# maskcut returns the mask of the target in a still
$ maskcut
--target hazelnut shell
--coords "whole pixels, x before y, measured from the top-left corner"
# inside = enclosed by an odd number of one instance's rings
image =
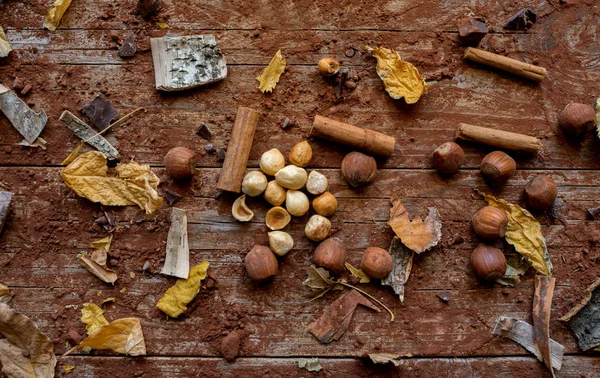
[[[360,268],[370,277],[376,279],[381,279],[387,276],[391,272],[393,267],[391,255],[384,249],[377,247],[368,247],[365,251],[362,258]]]
[[[477,235],[486,240],[495,240],[505,236],[506,230],[508,223],[508,217],[504,211],[498,208],[490,206],[486,206],[479,210],[474,216],[472,220],[473,227]]]
[[[553,180],[549,177],[540,175],[541,176],[535,176],[529,180],[525,187],[525,194],[527,206],[534,210],[544,210],[552,206],[557,196],[557,188]]]
[[[325,57],[321,59],[320,59],[318,63],[317,67],[320,73],[324,76],[331,76],[336,74],[339,72],[340,66],[338,61],[332,57]]]
[[[176,180],[183,180],[188,179],[193,176],[197,158],[197,154],[193,151],[184,147],[174,147],[165,155],[164,162],[167,174],[172,178]]]
[[[244,261],[247,273],[253,281],[264,281],[277,274],[278,272],[278,263],[275,255],[267,246],[255,245],[246,256]]]
[[[506,259],[503,253],[500,249],[485,244],[481,244],[472,252],[471,259],[471,263],[474,273],[480,280],[489,281],[494,281],[504,276],[506,269]]]
[[[314,253],[312,261],[315,265],[326,269],[335,273],[344,272],[346,259],[346,251],[340,239],[336,237],[332,237],[325,240],[319,244]]]
[[[435,149],[432,156],[432,164],[439,174],[453,174],[459,171],[460,168],[464,162],[465,156],[463,149],[456,142],[446,142]]]
[[[501,151],[494,151],[485,156],[481,163],[480,170],[485,180],[492,185],[500,185],[506,182],[516,171],[516,163],[509,155]]]
[[[341,171],[343,176],[348,183],[349,184],[354,187],[358,187],[366,185],[373,181],[377,173],[377,165],[375,159],[372,157],[359,152],[351,152],[344,157],[341,166]]]
[[[584,135],[592,129],[596,122],[596,117],[594,109],[590,105],[578,103],[571,103],[566,105],[559,115],[558,119],[558,123],[561,128],[567,135],[578,138]]]

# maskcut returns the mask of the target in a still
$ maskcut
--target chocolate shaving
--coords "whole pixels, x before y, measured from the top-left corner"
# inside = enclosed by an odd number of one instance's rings
[[[90,121],[90,122],[98,131],[102,131],[110,125],[110,121],[116,117],[118,113],[117,112],[109,101],[104,97],[100,95],[97,95],[90,100],[85,100],[82,105],[82,112]]]

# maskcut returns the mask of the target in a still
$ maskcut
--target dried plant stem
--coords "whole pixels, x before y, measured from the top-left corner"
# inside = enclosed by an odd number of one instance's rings
[[[335,282],[342,285],[353,289],[373,300],[388,311],[391,317],[391,321],[393,322],[395,318],[393,312],[386,306],[381,302],[375,298],[371,295],[360,289],[356,288],[356,287],[346,283],[340,282]]]

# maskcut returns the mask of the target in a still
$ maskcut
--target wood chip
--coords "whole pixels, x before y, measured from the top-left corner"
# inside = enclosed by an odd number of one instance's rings
[[[161,272],[163,274],[174,276],[187,280],[189,273],[189,249],[187,227],[187,216],[185,210],[173,207],[171,211],[171,225],[168,232],[165,262]]]
[[[596,281],[585,290],[582,300],[575,305],[567,314],[559,320],[567,322],[568,326],[577,338],[579,347],[584,351],[597,347],[600,343],[600,327],[597,325],[600,318],[600,277]]]
[[[25,139],[30,144],[35,143],[47,123],[47,116],[44,110],[38,113],[34,112],[27,104],[16,95],[16,93],[0,83],[0,109],[10,121],[13,126]]]
[[[533,314],[534,340],[537,347],[540,351],[543,361],[553,377],[555,376],[552,366],[551,357],[551,349],[549,331],[551,306],[556,278],[550,278],[540,275],[535,275],[535,293],[533,303]]]
[[[85,140],[91,139],[87,143],[105,155],[107,159],[116,160],[120,159],[119,152],[101,135],[97,135],[96,131],[69,111],[65,110],[59,119],[67,124],[67,125],[80,139]]]
[[[396,294],[399,296],[401,302],[404,302],[404,286],[409,278],[413,262],[414,252],[408,248],[406,248],[398,237],[394,237],[390,246],[389,252],[392,257],[393,267],[392,272],[381,281],[381,285],[391,286]]]

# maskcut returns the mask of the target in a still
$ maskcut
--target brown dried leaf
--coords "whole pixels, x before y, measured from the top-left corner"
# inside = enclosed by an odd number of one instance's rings
[[[335,283],[330,277],[330,273],[326,270],[322,268],[317,268],[312,264],[307,270],[308,278],[302,283],[307,286],[313,290],[320,290],[325,289],[331,286]]]
[[[122,318],[100,328],[93,332],[87,339],[83,341],[77,346],[66,352],[63,357],[75,351],[83,348],[102,349],[109,349],[115,352],[132,356],[146,355],[146,348],[140,320],[136,318]]]
[[[0,332],[5,338],[0,340],[0,364],[2,367],[2,371],[7,377],[16,378],[49,378],[54,377],[54,370],[57,361],[54,352],[54,347],[52,341],[46,336],[41,333],[33,321],[27,317],[14,311],[4,304],[0,304]]]
[[[64,14],[67,10],[70,5],[72,0],[56,0],[48,11],[46,15],[44,20],[43,27],[51,31],[55,31],[57,29]]]
[[[345,265],[352,275],[357,278],[361,280],[360,281],[359,283],[368,283],[370,282],[370,278],[368,276],[363,270],[356,268],[349,263],[347,262],[346,261]]]
[[[12,49],[11,45],[8,41],[6,36],[1,26],[0,27],[0,58],[8,56],[8,55]]]
[[[394,197],[391,199],[392,207],[388,223],[405,246],[417,253],[421,253],[437,245],[441,238],[441,233],[442,223],[437,208],[428,208],[429,213],[423,222],[420,217],[417,217],[410,222],[408,212],[404,206],[398,198]]]
[[[399,366],[400,364],[401,355],[397,354],[383,353],[370,353],[368,355],[372,362],[376,364],[384,364],[391,363],[395,366]]]

